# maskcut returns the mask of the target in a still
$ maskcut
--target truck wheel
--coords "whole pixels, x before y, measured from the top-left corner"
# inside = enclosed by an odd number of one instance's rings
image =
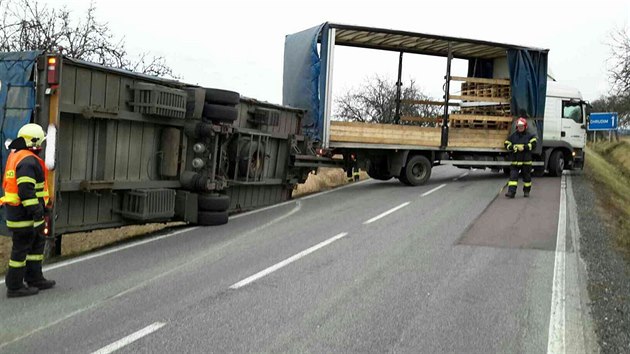
[[[385,181],[392,179],[394,177],[390,174],[382,172],[373,168],[367,169],[367,173],[370,178],[378,180]]]
[[[404,180],[403,178],[399,179],[404,183],[412,186],[416,186],[421,185],[425,183],[429,180],[431,173],[431,162],[424,156],[420,155],[416,155],[411,158],[407,163],[403,171],[404,175]]]
[[[235,121],[238,117],[238,112],[237,108],[233,107],[220,105],[216,104],[205,103],[202,115],[206,120],[216,121],[223,122],[231,122]]]
[[[214,226],[226,224],[228,223],[228,212],[226,211],[217,212],[213,211],[198,211],[198,225],[207,226]]]
[[[198,197],[198,211],[225,211],[229,208],[230,202],[230,196],[214,193],[210,194],[200,194]]]
[[[565,162],[563,153],[559,150],[556,150],[552,152],[552,153],[549,160],[549,172],[551,176],[557,177],[562,175],[562,171],[564,170]]]
[[[235,106],[239,103],[240,99],[240,94],[236,92],[218,89],[208,88],[207,87],[205,95],[205,101],[211,103],[223,105]]]
[[[404,172],[403,173],[402,172],[398,178],[401,183],[408,186],[411,186],[410,182],[406,179]]]
[[[532,173],[533,176],[536,177],[544,177],[545,173],[545,171],[544,167],[534,167]]]

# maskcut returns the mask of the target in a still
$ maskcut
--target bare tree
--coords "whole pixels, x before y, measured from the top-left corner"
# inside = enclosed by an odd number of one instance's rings
[[[66,7],[52,8],[42,5],[36,0],[0,0],[0,51],[17,51],[40,50],[56,53],[77,59],[93,62],[103,65],[130,70],[154,76],[177,78],[170,67],[166,65],[164,58],[159,56],[151,56],[147,53],[142,53],[133,58],[126,50],[124,38],[116,39],[108,24],[97,20],[95,3],[91,2],[85,14],[83,19],[75,20],[71,12]]]
[[[346,121],[350,121],[374,123],[391,123],[395,122],[396,108],[396,99],[397,93],[396,84],[392,81],[376,75],[366,79],[364,84],[358,89],[351,89],[336,99],[336,105],[335,114],[336,118]],[[440,114],[441,108],[433,105],[419,104],[412,104],[403,102],[407,100],[430,100],[432,99],[421,91],[416,85],[414,80],[410,80],[408,84],[404,84],[401,93],[401,101],[400,112],[401,116],[428,117],[434,117]],[[427,125],[431,123],[424,123],[421,125]]]
[[[609,60],[611,66],[609,70],[610,78],[612,84],[613,94],[619,96],[626,96],[630,95],[630,31],[626,28],[621,29],[616,29],[611,32],[611,39],[609,43],[611,51],[611,56]]]

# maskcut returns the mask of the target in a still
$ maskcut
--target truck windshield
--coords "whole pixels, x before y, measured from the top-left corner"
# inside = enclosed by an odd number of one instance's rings
[[[582,123],[583,121],[582,106],[579,102],[563,101],[563,112],[562,117],[564,118],[571,119],[577,123]]]

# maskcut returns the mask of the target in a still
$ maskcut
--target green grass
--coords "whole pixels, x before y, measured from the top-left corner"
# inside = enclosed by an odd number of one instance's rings
[[[612,143],[597,143],[590,146],[586,151],[586,175],[599,186],[595,188],[598,198],[598,202],[608,223],[615,232],[617,245],[626,255],[630,260],[630,142],[626,140]]]

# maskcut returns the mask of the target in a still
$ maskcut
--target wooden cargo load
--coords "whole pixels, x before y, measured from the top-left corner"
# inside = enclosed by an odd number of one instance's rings
[[[461,90],[459,95],[451,95],[449,101],[402,101],[409,104],[430,104],[443,106],[456,107],[449,115],[448,149],[502,149],[504,142],[508,135],[510,126],[513,119],[510,114],[510,102],[511,98],[510,81],[505,79],[491,79],[460,77],[450,77],[451,81],[462,81]],[[330,121],[330,140],[332,147],[337,143],[347,143],[371,145],[408,146],[423,148],[440,148],[442,131],[441,126],[443,117],[401,117],[401,121],[408,124],[377,124],[369,123]],[[409,125],[416,123],[434,123],[432,127]]]

